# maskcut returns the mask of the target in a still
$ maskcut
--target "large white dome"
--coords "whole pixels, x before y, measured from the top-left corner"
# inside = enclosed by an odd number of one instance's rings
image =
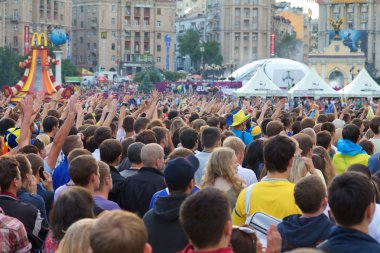
[[[251,79],[256,72],[259,67],[263,68],[265,74],[279,87],[283,89],[289,89],[301,80],[305,75],[308,70],[308,66],[302,63],[288,59],[278,58],[269,58],[271,59],[266,59],[255,61],[244,66],[238,69],[232,73],[232,77],[234,77],[236,81],[242,81],[243,85]]]

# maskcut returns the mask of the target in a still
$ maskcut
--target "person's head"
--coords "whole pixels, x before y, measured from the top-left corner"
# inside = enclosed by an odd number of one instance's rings
[[[94,138],[97,145],[99,147],[103,141],[107,140],[112,138],[112,130],[108,127],[103,127],[103,126],[96,129],[94,134]]]
[[[361,164],[357,164],[357,163],[349,166],[346,170],[346,172],[354,172],[359,173],[368,178],[369,180],[371,177],[371,173],[368,167],[368,166]]]
[[[321,127],[321,131],[328,131],[333,137],[335,134],[336,129],[334,124],[330,122],[326,122],[322,124]]]
[[[99,167],[99,188],[95,191],[104,191],[104,189],[107,193],[110,192],[113,186],[112,181],[109,165],[106,163],[101,161],[97,161],[97,163]]]
[[[194,119],[196,120],[192,121],[191,125],[193,129],[197,131],[199,134],[201,127],[202,127],[206,125],[207,125],[206,121],[202,119],[198,118],[199,119]]]
[[[147,129],[153,129],[155,127],[161,127],[166,129],[165,125],[162,121],[157,119],[158,120],[154,120],[149,123],[147,127]]]
[[[293,159],[296,149],[296,143],[288,137],[284,136],[278,135],[267,140],[264,144],[264,163],[266,168],[269,172],[288,173],[288,169],[292,167]]]
[[[201,142],[203,146],[203,148],[208,149],[212,149],[220,146],[221,144],[221,135],[219,129],[215,127],[211,127],[204,129],[202,133],[201,134]]]
[[[122,146],[120,142],[114,139],[109,139],[104,141],[103,141],[99,147],[100,155],[100,159],[106,163],[113,166],[116,166],[120,163],[122,151]]]
[[[164,148],[168,146],[169,144],[169,132],[166,128],[156,126],[158,127],[153,127],[152,130],[154,132],[156,140],[156,143],[160,145]]]
[[[301,122],[301,129],[309,128],[313,128],[315,126],[315,122],[314,119],[306,117],[307,118],[302,119]]]
[[[305,157],[309,157],[310,158],[312,153],[313,143],[311,137],[308,135],[306,134],[300,133],[295,135],[291,138],[293,138],[298,142],[299,146],[299,147],[302,151],[301,155]]]
[[[27,145],[23,147],[18,150],[18,153],[25,154],[31,154],[29,153],[39,154],[39,149],[35,146],[30,144],[28,145]]]
[[[264,136],[267,136],[266,128],[270,121],[271,123],[272,119],[270,118],[264,118],[264,119],[261,123],[261,128]]]
[[[322,114],[318,116],[317,121],[318,124],[322,124],[326,122],[328,122],[328,116],[324,114]]]
[[[220,127],[220,123],[218,118],[214,116],[210,116],[212,117],[208,117],[206,122],[208,126],[209,125],[211,127],[215,127],[219,128]]]
[[[94,211],[93,213],[94,202],[93,198],[90,192],[84,188],[78,187],[71,187],[60,195],[54,204],[49,217],[50,228],[53,234],[53,238],[59,241],[64,237],[65,233],[70,226],[77,221],[86,218],[95,218]]]
[[[128,147],[127,154],[128,159],[130,162],[130,163],[138,166],[142,164],[141,155],[141,149],[146,145],[140,142],[135,142]]]
[[[209,187],[211,188],[206,188],[196,194],[190,196],[181,204],[179,219],[180,217],[180,222],[185,233],[195,247],[200,250],[209,248],[224,244],[226,248],[230,241],[230,236],[232,228],[231,223],[230,204],[226,194],[220,190]]]
[[[11,192],[15,194],[17,190],[21,188],[21,177],[20,172],[18,167],[19,165],[18,161],[14,157],[10,156],[4,156],[0,157],[0,187],[2,191],[7,191]]]
[[[177,148],[169,154],[166,160],[166,162],[167,162],[174,159],[179,157],[183,157],[183,158],[194,154],[195,153],[191,150],[186,148]]]
[[[261,162],[262,164],[264,160],[263,156],[263,152],[264,142],[261,138],[250,143],[247,147],[245,154],[244,167],[251,169],[255,171],[256,175],[260,173],[258,173],[258,167]]]
[[[175,118],[179,116],[179,112],[175,110],[171,110],[168,114],[168,118],[169,120],[173,120]]]
[[[33,176],[31,165],[29,161],[26,156],[27,155],[21,154],[16,154],[15,157],[19,165],[18,167],[20,172],[22,184],[22,186],[26,188],[31,181]]]
[[[26,156],[30,163],[33,175],[38,179],[39,179],[39,171],[44,169],[44,162],[42,158],[38,155],[31,153],[29,154],[26,155]]]
[[[226,147],[221,147],[223,148],[218,148],[213,151],[210,156],[206,165],[205,173],[202,179],[201,187],[209,186],[213,186],[217,178],[222,178],[231,184],[233,189],[237,192],[241,191],[243,186],[243,182],[238,178],[236,174],[238,165],[236,156],[234,151],[230,148]]]
[[[164,168],[164,152],[163,148],[159,145],[155,143],[151,143],[146,145],[141,149],[141,160],[143,164],[144,167],[149,167],[161,170]]]
[[[146,126],[149,124],[150,120],[144,117],[138,117],[134,122],[133,127],[135,134],[141,133],[140,132],[148,127]]]
[[[80,137],[81,136],[75,135],[71,135],[67,137],[62,147],[62,150],[66,158],[68,155],[73,149],[78,148],[83,148],[83,143]]]
[[[69,253],[86,252],[90,252],[91,247],[90,246],[90,234],[95,223],[97,219],[86,218],[79,220],[74,223],[69,227],[60,243],[56,253]]]
[[[331,146],[332,137],[330,133],[327,131],[326,130],[318,132],[317,137],[317,146],[321,146],[325,148],[326,150],[330,150]]]
[[[47,115],[48,116],[53,116],[57,118],[58,119],[59,119],[61,115],[60,114],[57,110],[52,109],[48,110]]]
[[[342,135],[343,139],[348,140],[354,143],[357,143],[359,139],[360,135],[360,131],[358,127],[356,125],[352,124],[349,124],[345,125],[342,131]]]
[[[122,128],[128,133],[129,132],[133,132],[134,130],[134,123],[135,121],[133,117],[131,116],[126,116],[123,120]]]
[[[182,118],[178,117],[174,119],[173,118],[172,123],[170,129],[170,134],[172,137],[173,138],[174,133],[179,129],[185,126],[186,126],[186,124],[183,120]]]
[[[295,186],[294,190],[294,194],[295,202],[304,214],[311,214],[322,213],[327,206],[326,189],[321,179],[317,176],[306,176],[298,181]]]
[[[361,139],[358,144],[360,145],[365,152],[369,155],[375,154],[374,153],[374,148],[375,148],[373,143],[370,141],[366,139]]]
[[[190,194],[193,190],[194,186],[194,175],[199,166],[199,161],[193,154],[184,158],[180,157],[170,160],[167,164],[165,168],[164,175],[165,181],[170,193],[172,194],[176,192],[186,193]]]
[[[272,120],[274,121],[269,122],[266,127],[266,134],[268,138],[274,136],[278,135],[279,134],[283,131],[284,131],[284,126],[282,122],[277,120]]]
[[[300,121],[295,121],[292,126],[292,130],[293,134],[295,134],[299,133],[302,129],[301,130],[301,125]]]
[[[135,140],[136,142],[140,142],[146,144],[153,143],[157,143],[157,140],[155,134],[152,130],[143,130],[139,132],[140,133],[136,135]]]
[[[68,163],[70,164],[72,160],[81,155],[92,155],[92,153],[85,149],[77,148],[73,150],[69,153],[68,158]]]
[[[248,225],[244,225],[240,227],[238,226],[233,226],[230,243],[234,253],[245,253],[247,252],[256,253],[256,246],[258,239],[256,235],[254,230]]]
[[[48,134],[48,133],[53,135],[54,136],[57,132],[59,128],[59,121],[56,117],[52,116],[48,116],[43,119],[43,124],[42,122],[44,132]]]
[[[358,118],[354,118],[353,120],[352,118],[351,124],[353,124],[357,126],[359,129],[361,134],[364,130],[364,125],[362,120]]]
[[[348,227],[352,227],[363,224],[366,226],[370,223],[375,209],[375,191],[369,179],[358,173],[348,172],[337,176],[333,180],[328,191],[328,202],[335,220],[339,226]]]
[[[380,128],[380,117],[378,116],[375,117],[370,121],[369,126],[371,130],[372,130],[374,134],[378,135],[380,131],[379,126]]]
[[[126,253],[151,253],[152,249],[148,243],[148,234],[145,226],[142,220],[135,214],[128,212],[119,210],[115,210],[103,215],[95,224],[91,232],[90,241],[91,248],[93,253],[123,252]]]
[[[313,146],[317,145],[316,144],[316,138],[317,140],[316,134],[313,128],[304,128],[306,129],[302,129],[300,133],[306,134],[306,135],[310,136],[313,143]]]
[[[198,144],[198,132],[195,130],[191,128],[183,128],[185,129],[181,129],[179,134],[179,138],[182,145],[182,147],[192,150],[194,150],[197,148]]]
[[[90,155],[80,155],[72,160],[69,164],[69,174],[75,185],[87,188],[91,188],[93,191],[99,188],[99,168],[97,163],[94,157]]]
[[[9,118],[5,118],[3,117],[0,121],[0,136],[4,136],[6,131],[11,128],[15,128],[16,123],[13,119]]]
[[[223,147],[226,147],[232,149],[235,153],[237,160],[238,163],[241,164],[243,163],[244,157],[245,145],[243,141],[240,138],[236,137],[229,137],[225,139],[223,143]]]

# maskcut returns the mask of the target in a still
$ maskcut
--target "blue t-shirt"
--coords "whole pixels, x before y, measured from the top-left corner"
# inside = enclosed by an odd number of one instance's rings
[[[61,186],[69,182],[70,181],[69,170],[69,165],[67,159],[67,157],[65,157],[63,161],[57,166],[53,172],[52,178],[53,182],[53,186],[54,190],[58,189]]]
[[[152,209],[155,201],[158,196],[163,197],[169,196],[169,192],[168,188],[166,188],[164,189],[159,191],[154,194],[151,200],[149,207],[149,209]],[[200,189],[199,187],[195,186],[194,187],[192,194],[193,194],[199,191]]]
[[[232,131],[235,135],[237,137],[241,139],[245,144],[247,147],[253,140],[253,138],[251,134],[247,132],[243,132],[240,130],[231,129],[233,130]]]

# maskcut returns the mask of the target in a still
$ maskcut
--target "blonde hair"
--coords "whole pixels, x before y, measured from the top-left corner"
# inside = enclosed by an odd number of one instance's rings
[[[205,174],[202,179],[201,187],[210,186],[214,185],[217,178],[222,178],[229,182],[234,190],[239,194],[243,187],[243,182],[231,168],[233,161],[233,157],[235,153],[232,149],[224,147],[223,148],[219,148],[213,151],[210,156],[205,169]]]
[[[332,180],[335,176],[336,175],[335,170],[333,166],[333,164],[329,155],[325,148],[318,146],[313,149],[313,154],[316,154],[320,156],[324,160],[325,166],[324,170],[322,170],[326,183],[327,186],[329,186]]]
[[[243,141],[239,138],[234,136],[230,136],[225,139],[223,143],[223,147],[227,147],[233,149],[236,155],[237,155],[245,151],[245,145]]]
[[[178,117],[174,119],[170,127],[170,135],[173,136],[175,131],[178,129],[182,128],[182,127],[186,126],[186,124],[183,120],[182,118]]]
[[[303,160],[302,159],[301,155],[297,156],[295,156],[292,167],[289,174],[288,180],[291,182],[295,183],[297,182],[307,174],[307,168]],[[291,138],[291,139],[296,145],[296,152],[299,148],[299,144],[298,142],[295,138]]]
[[[57,253],[66,253],[89,252],[90,246],[90,237],[91,231],[96,221],[95,219],[85,218],[87,219],[82,219],[74,223],[69,227],[60,243],[58,248]]]

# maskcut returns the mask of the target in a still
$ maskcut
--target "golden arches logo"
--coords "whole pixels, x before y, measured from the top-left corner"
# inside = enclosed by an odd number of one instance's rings
[[[32,46],[43,46],[47,47],[47,38],[45,33],[34,33],[32,37]],[[43,40],[43,45],[42,42],[42,38]]]

